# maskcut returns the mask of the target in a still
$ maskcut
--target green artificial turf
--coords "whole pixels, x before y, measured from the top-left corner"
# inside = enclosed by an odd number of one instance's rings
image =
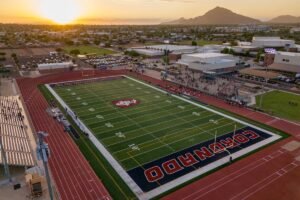
[[[214,138],[215,132],[219,136],[233,131],[235,126],[239,129],[245,126],[216,114],[162,93],[146,86],[125,78],[123,79],[59,87],[55,87],[55,90],[83,122],[121,165],[127,171],[152,161],[195,145]],[[131,98],[140,101],[140,104],[129,108],[119,108],[112,103],[113,101]]]

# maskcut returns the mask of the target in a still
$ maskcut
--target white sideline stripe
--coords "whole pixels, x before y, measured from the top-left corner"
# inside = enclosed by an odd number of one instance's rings
[[[135,193],[139,199],[144,200],[152,198],[169,190],[190,180],[215,168],[223,165],[228,162],[229,156],[225,157],[207,165],[190,173],[180,177],[170,182],[148,192],[143,192],[140,188],[132,179],[117,161],[113,157],[89,129],[85,126],[79,118],[77,124],[82,130],[83,130],[89,133],[90,137],[89,138],[91,141],[98,149],[106,159],[119,174],[120,176]],[[230,119],[244,125],[255,128],[258,130],[265,132],[273,136],[272,137],[241,150],[231,155],[233,158],[237,158],[250,152],[258,148],[266,145],[280,138],[280,136],[258,127],[242,121],[209,108],[177,96],[175,95],[170,95],[173,97],[212,112],[214,113]],[[62,105],[67,107],[71,117],[75,120],[74,114],[65,103],[47,83],[46,86],[48,89],[57,99]],[[163,93],[167,95],[167,92],[150,85],[144,83],[127,76],[110,76],[105,78],[124,77]],[[93,78],[91,79],[85,79],[88,80],[105,80],[102,78]],[[84,79],[76,82],[81,82],[85,81]],[[77,81],[66,81],[69,82],[75,82]],[[64,83],[63,81],[59,83]]]

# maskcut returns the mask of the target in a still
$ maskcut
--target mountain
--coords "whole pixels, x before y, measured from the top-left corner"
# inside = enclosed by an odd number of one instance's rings
[[[283,16],[279,16],[269,21],[269,23],[300,23],[300,17],[297,17],[289,15],[281,15]]]
[[[164,24],[182,24],[187,25],[191,24],[195,25],[199,25],[220,24],[251,24],[260,23],[260,21],[252,18],[237,14],[225,8],[219,7],[217,7],[213,9],[204,14],[204,15],[189,19],[181,18],[177,20],[169,22],[163,23]]]

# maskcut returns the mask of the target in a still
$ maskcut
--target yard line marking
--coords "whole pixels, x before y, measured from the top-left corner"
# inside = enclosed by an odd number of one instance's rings
[[[124,143],[131,140],[148,135],[147,133],[141,135],[139,134],[136,136],[132,137],[127,140],[120,142],[113,143],[109,145],[108,146],[108,147],[111,146],[121,143]],[[165,127],[165,128],[150,132],[153,134],[157,133],[158,132],[172,128],[172,127],[171,123],[170,126]],[[130,133],[134,133],[138,131],[139,130],[141,129],[137,129],[135,130],[128,131],[126,135],[129,135]],[[111,137],[107,137],[102,140],[104,142],[109,139],[113,138],[115,136],[109,136]],[[181,126],[187,123],[185,122],[183,123],[176,124],[178,125],[176,126]],[[174,134],[178,132],[179,132],[181,131],[177,131],[173,132]],[[193,122],[196,121],[200,120],[198,118],[197,120],[193,120]],[[204,125],[203,123],[202,125]]]
[[[167,117],[169,116],[174,116],[174,114],[168,114],[161,117],[157,118],[152,118],[147,120],[136,122],[137,124],[144,123],[150,121],[154,121],[158,119]],[[174,120],[171,118],[173,117],[171,117],[167,120],[162,121],[158,123],[157,123],[147,126],[144,127],[149,127],[156,126],[163,123]],[[126,128],[132,126],[132,124],[127,125],[127,122],[126,125],[126,126],[117,127],[117,129]],[[128,120],[121,121],[120,123],[116,123],[116,125],[122,124],[130,120],[126,119]],[[101,126],[97,127],[95,127],[94,130],[95,130],[101,129]],[[103,132],[101,133],[96,135],[103,135],[107,133],[105,132]],[[140,117],[135,117],[137,118],[130,118],[132,119],[136,119]],[[186,117],[189,117],[187,114]],[[181,115],[183,113],[182,111]],[[186,112],[185,110],[184,112]],[[94,122],[93,124],[95,124]],[[96,124],[98,124],[97,122]]]
[[[113,90],[115,92],[107,94],[108,93],[102,90],[101,89],[102,93],[101,97],[104,98],[108,98],[114,96],[116,94],[117,94],[121,96],[126,96],[129,92],[133,92],[132,91],[131,89],[121,88],[117,88]],[[84,92],[81,91],[86,88],[82,88],[78,89],[78,87],[75,91],[78,93],[76,94],[82,95],[84,97],[89,97],[84,99],[87,99],[85,100],[94,99]],[[66,101],[74,101],[74,100],[70,95],[66,93],[58,92]],[[135,91],[137,95],[144,96],[149,96],[147,95],[142,95],[142,92],[139,92]],[[108,91],[112,91],[110,90],[105,90]],[[147,93],[145,94],[149,94],[151,93]],[[92,88],[91,88],[92,90],[94,89]]]
[[[147,117],[153,115],[157,115],[162,112],[168,111],[170,112],[176,109],[176,108],[171,107],[170,109],[165,109],[168,107],[170,107],[170,105],[162,107],[161,108],[157,107],[155,107],[155,109],[152,106],[152,109],[151,108],[146,110],[142,110],[138,112],[129,113],[131,114],[129,115],[134,115],[141,114],[145,117]],[[89,120],[93,120],[94,121],[94,115],[89,114],[87,115],[82,115],[81,119],[82,118],[85,118],[85,116],[92,116],[89,118],[83,119],[87,124]],[[114,115],[118,115],[115,113],[111,113],[113,114],[109,114],[105,115],[106,119],[109,120],[113,120],[119,118],[120,118],[120,116],[116,117],[110,118],[107,116]],[[159,112],[150,112],[151,110],[156,110]],[[92,124],[96,124],[99,122],[95,122],[96,123],[90,123]],[[166,111],[161,111],[161,110],[165,110]],[[149,114],[144,114],[147,113],[149,112]],[[139,116],[135,118],[141,117]],[[100,113],[102,113],[101,111]],[[125,119],[124,121],[126,121]],[[99,109],[100,111],[100,108]]]
[[[120,138],[126,138],[126,137],[122,132],[118,132],[114,134],[116,135],[116,136]]]
[[[161,158],[166,157],[172,154],[174,154],[174,152],[173,151],[172,153],[165,155],[155,158],[155,160],[158,160]],[[157,149],[158,149],[160,148],[156,148],[151,150],[150,150],[147,152],[142,152],[141,154],[147,153]],[[154,160],[150,160],[152,161],[147,161],[143,163],[142,164],[144,165],[154,161]],[[182,148],[177,151],[177,152],[183,150],[187,148],[190,148],[188,147],[182,147]],[[129,159],[130,158],[127,158],[125,159],[119,161],[122,162]],[[126,170],[129,171],[137,167],[134,167]],[[211,138],[204,141],[201,142],[205,142],[211,140],[211,139]],[[226,133],[222,135],[228,134],[229,133]],[[230,125],[229,123],[228,125]],[[176,143],[175,141],[174,143]]]
[[[115,126],[113,124],[108,122],[109,123],[105,123],[105,126],[108,128],[113,128]]]
[[[162,122],[154,124],[147,126],[148,128],[158,126],[162,124],[173,120],[174,119],[168,119],[170,120],[166,120]],[[95,135],[100,135],[100,136],[105,134],[109,134],[111,131],[107,131],[103,132]],[[129,126],[125,126],[116,128],[115,130],[127,128],[131,126],[133,125],[131,125]],[[140,130],[140,128],[138,129],[134,129],[131,131],[129,132],[133,132],[137,130]],[[192,120],[194,121],[198,121],[199,119],[194,119],[196,120]],[[182,124],[178,124],[181,125],[186,124],[184,123],[180,123]],[[169,124],[172,126],[174,126],[174,124]],[[105,137],[107,138],[103,138],[106,139],[111,137]],[[213,114],[209,116],[214,116],[214,114]],[[209,117],[207,116],[203,117],[205,118]],[[95,129],[100,129],[100,127],[99,127]],[[139,135],[140,137],[143,135]],[[151,120],[146,120],[149,121]],[[160,129],[163,130],[165,129]],[[148,134],[143,134],[146,135]],[[203,118],[199,118],[201,119]],[[146,122],[145,120],[144,122]],[[154,130],[153,132],[155,132]],[[113,135],[112,137],[114,137]]]
[[[101,115],[96,115],[96,118],[100,119],[104,119],[105,118]]]
[[[178,140],[173,140],[173,142],[169,143],[168,144],[168,145],[172,144],[177,143],[180,141],[185,140],[192,137],[202,135],[206,133],[207,133],[207,131],[203,131],[199,133],[196,133],[198,134],[188,136]],[[150,152],[154,150],[159,149],[165,146],[163,145],[161,146],[159,146],[150,150],[141,152],[141,153],[134,155],[134,157],[145,154],[146,153]],[[219,127],[211,129],[208,130],[211,131],[212,131],[222,127],[228,126],[233,124],[235,123],[231,122]],[[127,150],[125,149],[111,153],[114,155],[119,152],[122,151]],[[129,159],[128,158],[120,160],[120,162],[124,162],[122,161]],[[179,151],[181,150],[176,150],[176,152]],[[185,146],[184,148],[186,148]]]
[[[130,110],[138,110],[143,108],[152,107],[153,105],[157,105],[159,103],[163,104],[164,103],[160,100],[156,100],[158,101],[151,101],[147,103],[151,105],[148,105],[144,104],[143,106],[143,104],[138,106],[133,109]],[[66,102],[70,105],[72,105],[72,108],[78,112],[79,113],[84,112],[84,111],[80,106],[80,104],[78,104],[74,105],[74,104],[67,101]],[[111,111],[114,109],[108,109],[107,106],[98,106],[99,102],[100,101],[95,101],[95,103],[91,102],[87,102],[94,105],[98,105],[96,106],[100,109],[105,108],[107,108],[102,111]],[[122,110],[122,112],[126,112],[126,110]],[[184,104],[181,102],[179,103],[177,104]],[[102,105],[104,104],[99,104]]]
[[[200,113],[198,112],[193,112],[192,115],[196,116],[200,116]]]
[[[106,146],[108,147],[113,146],[119,144],[125,143],[135,139],[141,137],[148,135],[147,133],[145,134],[140,135],[127,139],[129,140],[126,140],[118,142],[108,145]],[[180,132],[193,129],[195,128],[185,128],[185,129],[172,132],[171,134],[168,134],[161,137],[164,138],[165,141],[166,136],[175,135],[178,133],[182,133]],[[154,131],[152,131],[152,135],[153,134],[157,132],[171,128],[174,128],[171,126],[169,126],[165,128],[160,130]],[[205,126],[210,124],[207,123],[202,123],[204,124],[199,124],[199,126]],[[188,123],[185,122],[184,123],[178,124],[176,125],[181,126]],[[225,119],[226,118],[221,118],[220,121]],[[132,130],[131,132],[135,132],[137,130]],[[127,136],[130,133],[130,132],[127,132]],[[192,120],[194,121],[198,121],[199,119],[197,120]],[[115,136],[111,136],[110,138],[114,137]],[[149,142],[148,140],[147,142],[143,142],[145,143]],[[142,144],[144,143],[139,143]]]
[[[149,131],[140,126],[140,125],[133,120],[129,118],[118,110],[118,108],[115,108],[115,110],[125,117],[127,117],[129,119],[135,124],[139,127],[140,127],[147,132],[149,132]],[[98,97],[98,95],[94,93],[91,93],[95,95],[94,96]],[[100,100],[104,102],[103,103],[107,104],[108,103],[102,100],[102,99]],[[170,149],[174,151],[174,149],[173,148],[169,146]],[[109,104],[108,104],[109,106],[113,106]],[[152,135],[155,139],[156,137]],[[87,90],[89,90],[88,88]],[[161,143],[163,143],[162,141]]]

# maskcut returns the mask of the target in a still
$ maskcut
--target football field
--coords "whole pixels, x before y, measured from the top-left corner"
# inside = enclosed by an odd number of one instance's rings
[[[217,115],[195,106],[161,93],[152,89],[136,83],[127,79],[122,80],[117,80],[66,87],[56,88],[57,92],[70,107],[89,128],[107,149],[120,163],[127,170],[129,170],[143,164],[213,138],[216,132],[219,136],[233,131],[236,124],[238,128],[245,127],[233,121]],[[118,108],[112,102],[119,99],[125,99],[128,98],[134,98],[142,102],[135,107],[125,108]]]
[[[55,92],[97,139],[115,160],[143,191],[147,192],[222,158],[269,138],[273,140],[278,139],[272,135],[255,129],[245,124],[197,105],[160,91],[125,77],[119,77],[111,79],[77,84],[58,84],[52,87]],[[201,151],[195,152],[198,144],[207,145],[210,149],[201,146]],[[162,169],[154,167],[162,162]],[[179,161],[173,161],[172,156],[178,157]],[[187,166],[187,171],[183,173],[182,168]],[[180,158],[180,153],[186,157]],[[165,180],[167,175],[173,175]],[[207,143],[214,143],[213,147]],[[194,150],[194,157],[190,154]],[[215,145],[217,141],[220,145]],[[214,157],[214,153],[219,155]],[[202,165],[197,165],[202,161]],[[140,177],[145,175],[146,178]]]

